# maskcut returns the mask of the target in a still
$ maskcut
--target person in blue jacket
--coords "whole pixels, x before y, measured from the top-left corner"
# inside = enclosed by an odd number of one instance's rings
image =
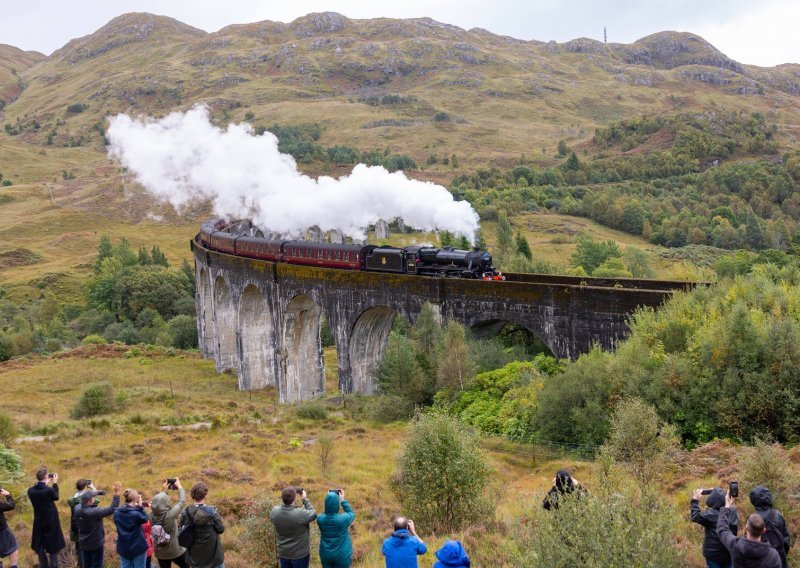
[[[116,550],[120,557],[122,568],[145,568],[148,545],[145,539],[144,532],[142,527],[149,519],[142,505],[142,498],[135,489],[126,489],[124,493],[125,505],[114,510],[114,519],[117,530],[117,537]]]
[[[316,520],[320,531],[320,557],[322,568],[350,568],[352,561],[352,545],[349,533],[349,526],[355,521],[355,514],[352,508],[345,498],[343,489],[330,490],[324,499],[324,513],[318,516]],[[340,505],[344,513],[339,513]]]
[[[427,550],[425,543],[418,537],[413,520],[398,516],[393,523],[394,533],[383,542],[382,553],[385,557],[385,568],[418,568],[417,556],[425,554]]]
[[[434,554],[438,560],[435,564],[433,568],[470,568],[470,560],[460,542],[449,540]]]

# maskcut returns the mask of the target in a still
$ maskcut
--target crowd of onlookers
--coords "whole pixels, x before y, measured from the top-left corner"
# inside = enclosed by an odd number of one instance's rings
[[[209,487],[200,481],[190,489],[192,504],[187,507],[185,491],[178,477],[165,480],[161,491],[148,502],[134,489],[123,490],[119,482],[114,483],[111,504],[101,508],[99,498],[106,494],[87,479],[77,480],[75,494],[66,500],[70,510],[70,540],[74,543],[79,568],[104,568],[106,539],[104,519],[112,516],[116,529],[116,550],[123,568],[151,568],[155,559],[160,568],[224,568],[224,555],[220,537],[225,528],[218,509],[205,503]],[[747,517],[743,536],[738,536],[738,521],[735,507],[739,484],[733,481],[727,493],[719,487],[695,490],[690,505],[691,520],[705,527],[703,552],[708,568],[787,568],[790,538],[783,515],[773,507],[771,491],[762,485],[752,488],[749,498],[756,511]],[[310,525],[316,521],[320,533],[319,558],[323,568],[350,568],[353,554],[349,528],[357,517],[342,489],[330,489],[324,497],[324,512],[318,515],[304,489],[289,486],[282,489],[281,502],[268,513],[275,530],[277,554],[281,568],[308,568],[311,556]],[[59,568],[58,555],[66,545],[55,503],[60,499],[57,475],[43,467],[36,471],[36,483],[27,490],[34,514],[31,547],[38,554],[39,568]],[[414,521],[400,515],[393,520],[393,532],[381,545],[386,568],[417,568],[417,557],[427,552],[427,546],[419,536]],[[556,510],[567,495],[580,499],[588,493],[567,470],[559,470],[543,502],[544,509]],[[12,568],[18,568],[18,544],[2,512],[15,509],[15,499],[7,490],[0,490],[0,559],[8,557]],[[435,568],[470,567],[470,560],[460,541],[449,540],[435,552]],[[708,495],[705,510],[701,510],[699,502],[703,495]],[[177,492],[177,501],[173,502],[170,492]]]

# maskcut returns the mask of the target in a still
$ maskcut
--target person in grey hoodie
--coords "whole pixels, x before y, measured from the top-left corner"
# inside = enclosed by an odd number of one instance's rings
[[[301,508],[294,505],[298,492],[294,487],[288,486],[282,490],[281,497],[283,504],[274,506],[270,512],[270,518],[275,528],[277,543],[277,550],[281,564],[281,568],[308,568],[310,560],[310,533],[309,524],[317,518],[317,513],[308,499],[305,490],[299,489],[303,507]]]
[[[81,557],[81,564],[83,568],[103,568],[104,563],[105,532],[103,519],[113,515],[115,510],[119,507],[120,499],[121,483],[117,482],[113,484],[114,494],[111,505],[107,507],[99,507],[95,498],[99,493],[92,490],[87,490],[80,494],[80,503],[74,507],[74,514]]]
[[[186,503],[186,495],[185,490],[181,485],[179,478],[175,478],[174,488],[178,490],[178,501],[174,506],[167,491],[170,487],[168,481],[164,482],[162,491],[153,497],[151,504],[151,521],[153,525],[160,525],[170,538],[169,543],[156,547],[154,555],[158,562],[160,568],[170,568],[173,563],[180,568],[189,568],[187,562],[184,548],[179,545],[177,536],[178,528],[178,521]]]

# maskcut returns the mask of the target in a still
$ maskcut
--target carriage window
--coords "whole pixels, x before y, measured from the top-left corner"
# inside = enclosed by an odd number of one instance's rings
[[[340,251],[335,251],[334,256],[335,260],[340,260]]]

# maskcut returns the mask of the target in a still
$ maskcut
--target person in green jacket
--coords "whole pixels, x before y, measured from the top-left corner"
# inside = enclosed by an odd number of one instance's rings
[[[194,542],[186,551],[187,563],[193,568],[224,568],[224,554],[220,535],[224,532],[225,528],[217,508],[205,504],[205,499],[208,493],[208,486],[202,482],[198,482],[191,488],[190,494],[195,503],[184,509],[181,515],[181,527],[191,522],[195,525],[195,533]]]
[[[278,554],[282,568],[309,568],[310,552],[309,524],[316,519],[317,513],[307,497],[305,490],[287,486],[282,490],[281,497],[283,504],[274,506],[270,512],[270,518],[275,528]],[[304,507],[295,507],[295,502],[299,492]]]
[[[352,545],[349,533],[349,526],[355,521],[355,513],[345,498],[343,489],[329,491],[325,498],[324,505],[324,513],[316,518],[320,533],[320,557],[322,568],[350,568],[352,560]],[[339,513],[340,505],[345,513]]]

